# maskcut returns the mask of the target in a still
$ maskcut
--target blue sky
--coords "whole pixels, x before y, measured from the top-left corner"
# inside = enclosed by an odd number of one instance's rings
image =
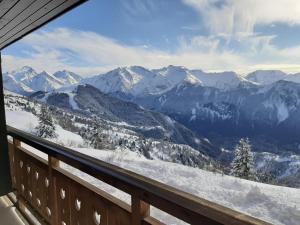
[[[172,64],[212,71],[232,70],[243,74],[258,69],[279,69],[289,72],[295,72],[300,71],[300,21],[300,2],[296,0],[279,0],[275,1],[267,0],[156,0],[130,0],[126,1],[118,0],[91,0],[74,10],[50,23],[41,29],[5,49],[3,53],[4,63],[4,70],[13,70],[28,64],[39,71],[45,70],[51,73],[63,69],[71,70],[85,76],[101,73],[119,66],[134,65],[140,65],[149,68],[156,68]]]

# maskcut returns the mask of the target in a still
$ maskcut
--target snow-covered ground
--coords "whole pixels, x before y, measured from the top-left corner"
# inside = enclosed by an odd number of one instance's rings
[[[77,148],[76,150],[88,155],[111,163],[121,167],[162,182],[177,188],[206,199],[234,209],[275,224],[294,225],[298,225],[300,220],[300,189],[289,188],[259,183],[210,172],[173,163],[156,160],[148,160],[132,152],[126,151],[103,151],[91,149]],[[94,180],[93,183],[97,186],[121,198],[125,201],[129,202],[129,196],[113,188],[109,188],[101,183]],[[154,216],[161,219],[169,224],[182,224],[178,222],[154,209]]]
[[[22,111],[6,111],[6,118],[7,124],[11,126],[30,133],[34,133],[35,128],[38,124],[38,118],[32,114],[28,112]],[[81,136],[73,133],[69,131],[65,130],[60,126],[55,124],[56,128],[56,132],[58,136],[55,140],[51,140],[59,144],[70,147],[74,147],[83,146],[84,142]]]
[[[206,199],[223,205],[275,224],[294,225],[299,225],[300,217],[300,189],[289,188],[258,183],[210,172],[173,163],[156,160],[149,160],[134,152],[118,150],[119,151],[99,150],[77,147],[83,145],[83,139],[78,135],[65,130],[57,125],[57,131],[58,137],[55,141],[66,146],[70,146],[83,153],[108,162],[151,178]],[[31,133],[38,122],[36,117],[30,113],[22,111],[6,111],[7,124]],[[128,195],[70,167],[64,165],[64,167],[95,185],[127,202],[130,200]],[[158,210],[152,209],[152,215],[168,224],[185,224]]]

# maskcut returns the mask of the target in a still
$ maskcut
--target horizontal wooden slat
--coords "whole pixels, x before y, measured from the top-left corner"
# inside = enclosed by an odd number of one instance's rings
[[[36,4],[32,4],[32,7],[27,8],[24,13],[22,13],[15,17],[14,18],[8,25],[1,29],[0,30],[0,43],[4,42],[10,38],[16,35],[20,32],[27,28],[32,28],[33,26],[32,24],[36,21],[44,17],[45,15],[61,5],[67,1],[65,0],[46,0],[44,1],[36,2]],[[22,14],[25,19],[21,20]]]
[[[2,11],[0,7],[0,16],[2,12],[2,15],[0,18],[0,50],[18,40],[27,34],[33,31],[62,14],[82,3],[87,0],[20,0],[18,1],[11,1],[15,3],[11,5],[10,1],[4,1],[0,3],[0,5],[4,7]]]
[[[14,18],[8,22],[4,23],[0,23],[0,38],[4,37],[4,36],[10,32],[11,34],[13,29],[18,29],[18,30],[22,29],[21,25],[29,22],[34,14],[39,10],[43,7],[48,4],[50,0],[47,1],[32,1],[32,2],[28,7],[24,8],[23,9],[23,10],[17,13],[12,17],[12,16],[8,14],[3,17],[3,18],[7,17],[10,18]],[[33,7],[37,11],[32,11],[33,9]],[[14,11],[9,11],[12,12],[16,12]]]
[[[32,4],[37,0],[29,0],[25,1],[19,1],[15,4],[11,10],[7,11],[7,13],[1,17],[0,22],[0,30],[2,34],[2,29],[7,25],[11,23],[13,21],[21,14],[28,9],[33,9]]]
[[[15,4],[19,2],[19,0],[4,0],[0,2],[0,18],[1,18],[8,12],[9,12],[10,9],[15,6]]]

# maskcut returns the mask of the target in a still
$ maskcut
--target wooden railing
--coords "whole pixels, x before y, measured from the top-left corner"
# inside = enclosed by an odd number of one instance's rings
[[[9,141],[9,150],[12,179],[17,198],[17,204],[23,212],[25,207],[43,224],[64,225],[151,225],[165,224],[150,216],[150,205],[151,205],[190,224],[209,225],[226,224],[230,225],[261,224],[269,224],[262,221],[176,189],[151,179],[69,149],[39,138],[8,126],[8,135],[13,137],[13,141]],[[131,196],[131,204],[126,203],[101,190],[63,169],[59,165],[60,160],[114,187],[127,193]],[[26,144],[46,154],[48,159],[42,158],[21,146],[21,142]]]

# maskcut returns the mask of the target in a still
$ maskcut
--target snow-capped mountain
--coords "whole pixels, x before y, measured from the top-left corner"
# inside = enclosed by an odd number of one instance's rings
[[[285,73],[279,70],[257,70],[247,75],[246,78],[247,79],[250,81],[254,82],[261,85],[267,85],[276,82],[280,80],[284,80],[288,75]]]
[[[185,80],[187,81],[189,80],[193,81],[192,80],[199,82],[200,83],[202,82],[199,80],[192,74],[190,72],[187,68],[180,66],[176,66],[170,65],[170,66],[159,69],[154,70],[152,71],[160,75],[168,80],[171,88]]]
[[[246,82],[247,80],[234,72],[230,72],[208,73],[204,72],[201,70],[190,70],[184,67],[178,66],[172,66],[172,65],[167,67],[153,71],[160,74],[170,80],[173,85],[173,87],[179,84],[184,81],[190,81],[194,84],[197,83],[209,87],[213,87],[221,89],[229,89],[237,87],[241,82]]]
[[[300,139],[300,84],[287,81],[279,81],[268,86],[262,86],[250,84],[245,85],[241,85],[235,89],[225,90],[187,83],[182,83],[171,90],[161,95],[152,97],[144,97],[131,99],[136,103],[144,107],[164,113],[202,135],[206,136],[212,132],[224,135],[235,136],[266,134],[279,136],[283,139],[289,138]]]
[[[53,74],[53,76],[57,78],[65,84],[63,85],[72,85],[77,84],[82,80],[81,76],[70,71],[64,70],[62,71],[58,71]]]
[[[106,73],[95,76],[82,80],[81,84],[90,84],[96,87],[104,93],[115,94],[118,96],[127,95],[127,97],[137,97],[151,95],[158,95],[168,91],[183,82],[188,82],[208,87],[217,88],[223,90],[228,90],[236,88],[242,85],[261,85],[263,86],[272,84],[280,80],[285,80],[300,83],[300,74],[287,74],[278,70],[257,70],[245,76],[243,76],[231,71],[219,72],[205,72],[201,70],[191,70],[182,66],[175,66],[172,65],[159,69],[150,70],[140,66],[135,66],[123,67],[115,69]]]
[[[255,182],[237,178],[218,173],[181,165],[182,160],[191,158],[185,156],[186,151],[180,152],[178,158],[181,162],[174,160],[174,151],[176,155],[176,150],[173,145],[164,147],[170,151],[170,155],[166,154],[161,155],[169,156],[172,160],[159,159],[155,158],[149,159],[138,152],[130,150],[123,145],[116,149],[111,150],[105,149],[101,150],[86,146],[82,137],[78,134],[76,130],[80,129],[86,125],[82,117],[75,115],[67,115],[66,111],[57,110],[64,117],[56,118],[65,121],[66,117],[77,118],[71,125],[62,127],[56,123],[57,138],[50,140],[70,148],[81,153],[134,172],[169,185],[202,198],[206,198],[210,200],[238,210],[271,223],[281,225],[298,224],[300,212],[300,189],[294,188],[283,187]],[[28,107],[38,109],[40,104],[32,102],[21,96],[20,97],[5,95],[7,123],[11,126],[29,133],[33,133],[35,128],[38,124],[38,117],[27,108],[25,111],[24,105]],[[78,177],[82,177],[85,181],[93,184],[125,202],[130,204],[131,199],[129,195],[124,195],[124,193],[106,185],[102,181],[97,182],[93,179],[82,172],[71,167],[63,167],[68,171]],[[294,167],[290,167],[286,172],[292,172],[300,159],[296,157],[291,157],[291,160],[278,157],[276,155],[264,154],[264,159],[274,160],[276,162],[287,161],[294,164]],[[115,130],[111,129],[103,130],[108,132],[111,138],[117,137],[128,140],[135,137],[129,133],[126,133],[115,125]],[[154,209],[154,214],[156,218],[168,224],[184,224],[173,217]],[[299,172],[294,174],[297,183],[299,184]],[[164,153],[163,148],[157,148],[157,154]],[[267,161],[258,159],[261,166],[265,165]],[[70,127],[75,127],[75,130],[70,130]],[[139,143],[134,138],[134,143]],[[207,163],[206,159],[203,163]]]
[[[300,73],[295,73],[297,74],[291,74],[285,77],[284,80],[293,82],[298,83],[300,83]]]
[[[115,69],[105,74],[100,75],[85,79],[81,82],[84,84],[90,84],[96,87],[100,90],[105,93],[122,93],[130,95],[138,95],[157,94],[161,93],[170,87],[171,85],[170,81],[161,75],[149,70],[142,67],[136,66],[129,67],[124,67]]]
[[[20,69],[20,70],[11,71],[13,72],[9,73],[11,75],[19,82],[24,82],[24,84],[29,83],[31,79],[37,75],[37,72],[32,68],[27,66],[25,66]]]
[[[227,166],[230,161],[232,153],[218,150],[225,143],[235,144],[240,137],[250,137],[256,152],[265,151],[284,158],[284,151],[291,151],[290,155],[300,154],[300,92],[300,85],[297,81],[299,74],[285,75],[272,81],[268,78],[263,79],[257,74],[256,79],[252,78],[249,80],[233,72],[213,73],[206,73],[200,70],[190,70],[184,67],[170,66],[157,70],[150,70],[136,66],[118,68],[107,73],[86,79],[81,80],[82,85],[77,85],[76,75],[65,71],[59,72],[52,75],[44,72],[40,74],[32,72],[28,67],[14,74],[18,80],[11,74],[7,74],[5,83],[15,87],[18,83],[27,86],[17,86],[22,89],[11,89],[15,92],[20,92],[25,90],[34,91],[34,87],[46,87],[42,91],[32,95],[33,98],[64,109],[76,115],[83,115],[90,118],[96,116],[107,123],[115,124],[147,138],[178,144],[183,144],[204,153]],[[272,161],[272,173],[283,164]],[[265,162],[266,154],[262,154],[258,162]],[[186,155],[178,152],[177,158],[185,159]],[[256,138],[263,136],[263,142],[258,142]],[[284,171],[276,175],[281,176],[289,168],[285,167]],[[298,169],[297,165],[291,174],[297,173]],[[289,165],[295,161],[290,162],[284,164]],[[264,147],[260,143],[267,143]],[[233,149],[233,146],[225,149]],[[267,74],[272,72],[263,71]],[[209,141],[204,138],[208,137]]]
[[[268,85],[276,82],[280,80],[284,80],[293,82],[298,83],[300,83],[300,73],[290,74],[285,73],[279,70],[258,70],[249,74],[245,77],[246,79],[260,85]]]
[[[212,87],[214,87],[220,89],[226,90],[238,87],[242,82],[249,82],[249,81],[234,72],[228,72],[210,73],[206,73],[200,70],[193,70],[190,72],[202,82],[203,86]]]
[[[56,89],[62,87],[64,84],[63,80],[61,80],[50,74],[44,71],[40,73],[38,73],[33,69],[30,67],[26,66],[18,70],[14,71],[10,73],[7,73],[3,76],[9,76],[14,78],[17,83],[16,84],[16,85],[26,87],[24,86],[28,87],[27,90],[38,91],[47,91]],[[4,87],[6,87],[6,83],[4,83]]]
[[[79,76],[71,72],[65,71],[58,72],[52,75],[45,72],[37,73],[30,67],[25,67],[20,70],[4,75],[4,86],[9,90],[23,94],[34,91],[52,91],[65,92],[64,87],[77,84],[77,82],[94,86],[104,93],[127,101],[131,101],[146,108],[164,113],[179,121],[193,130],[197,131],[199,134],[225,130],[233,135],[237,135],[257,133],[282,133],[279,129],[287,129],[286,136],[296,137],[299,128],[298,123],[300,110],[299,105],[300,98],[299,90],[300,74],[286,74],[280,71],[257,71],[250,74],[245,78],[233,72],[207,73],[200,70],[192,70],[179,66],[170,66],[154,70],[150,70],[137,66],[131,66],[116,69],[104,74],[81,80]],[[72,93],[68,92],[74,110],[76,106],[76,101],[72,101]]]
[[[3,74],[3,81],[4,87],[5,89],[19,94],[26,95],[29,93],[31,93],[35,90],[33,90],[28,86],[27,85],[28,81],[32,79],[33,77],[37,75],[37,73],[31,68],[26,66],[26,67],[21,68],[20,70],[16,70],[11,72],[7,72]]]
[[[230,90],[238,87],[241,85],[251,86],[252,85],[269,85],[280,80],[285,80],[300,83],[300,74],[287,74],[278,70],[259,70],[251,73],[244,77],[234,72],[225,72],[211,73],[200,70],[191,70],[182,66],[175,66],[172,65],[159,69],[150,70],[140,66],[134,66],[120,67],[103,74],[98,75],[83,79],[78,75],[72,72],[64,70],[56,72],[53,75],[46,72],[38,73],[30,67],[26,66],[18,70],[3,74],[13,76],[15,83],[8,78],[9,84],[6,85],[13,91],[17,91],[20,95],[31,91],[47,91],[57,89],[66,86],[80,84],[89,84],[94,86],[103,92],[119,97],[127,99],[144,96],[160,95],[185,82],[200,85],[206,87],[211,87],[223,90]]]
[[[214,87],[222,89],[229,89],[237,87],[242,82],[248,82],[245,78],[233,72],[211,73],[206,73],[200,70],[190,70],[181,66],[173,66],[172,65],[159,69],[149,70],[139,66],[135,66],[118,68],[107,73],[85,79],[81,82],[84,84],[90,84],[96,87],[104,93],[117,94],[117,97],[121,93],[131,96],[138,97],[136,96],[158,95],[170,90],[183,81],[210,87]]]
[[[23,95],[27,95],[28,93],[32,93],[33,91],[33,90],[21,82],[17,81],[15,77],[13,75],[9,74],[4,74],[3,77],[4,88],[9,91]]]
[[[31,97],[36,99],[40,99],[48,104],[80,113],[87,116],[97,116],[102,119],[116,123],[122,123],[127,124],[128,128],[140,133],[146,137],[165,140],[169,140],[175,143],[187,144],[210,155],[216,154],[219,150],[210,145],[208,142],[179,123],[173,120],[169,117],[157,112],[146,110],[135,104],[130,102],[123,101],[119,99],[103,93],[95,87],[88,85],[78,85],[60,92],[55,91],[47,93],[41,92],[33,94]]]
[[[61,87],[65,84],[63,82],[54,76],[44,71],[43,72],[38,74],[31,79],[27,84],[32,90],[37,91],[50,91]]]
[[[16,93],[24,95],[28,95],[36,91],[49,91],[60,88],[66,86],[76,84],[80,82],[81,78],[80,76],[76,74],[66,70],[57,72],[52,75],[44,71],[38,74],[32,67],[25,66],[19,70],[11,71],[13,72],[8,72],[3,74],[4,88],[10,91],[16,92]]]
[[[208,152],[213,150],[205,139],[198,139],[202,144],[202,148],[197,150],[187,145],[177,144],[160,137],[155,128],[140,126],[132,120],[127,121],[123,114],[117,113],[119,109],[113,109],[115,105],[125,104],[118,100],[105,95],[98,96],[98,91],[92,93],[90,88],[95,89],[96,88],[85,86],[79,91],[82,96],[78,97],[78,87],[71,87],[62,89],[58,92],[52,92],[45,95],[41,93],[34,96],[41,97],[50,104],[60,106],[52,108],[52,114],[61,125],[66,129],[78,133],[79,129],[83,129],[94,119],[88,119],[91,114],[96,115],[90,112],[100,105],[106,105],[103,114],[98,114],[102,119],[98,120],[97,126],[104,142],[115,146],[111,148],[106,148],[116,151],[120,148],[125,148],[131,151],[147,149],[147,152],[140,152],[148,157],[165,161],[169,161],[200,168],[213,164],[215,168],[219,168],[216,160],[223,162],[226,156],[231,162],[231,151],[226,151],[216,152],[212,158],[200,152],[206,149]],[[294,187],[299,187],[299,181],[298,176],[300,169],[299,163],[300,157],[293,152],[278,151],[279,145],[271,146],[276,153],[260,152],[255,152],[255,161],[258,170],[274,176],[280,184],[288,185]],[[24,110],[27,112],[20,111],[20,121],[29,112],[35,112],[39,103],[35,103],[25,97],[6,92],[6,110]],[[81,102],[88,102],[92,98],[91,95],[101,99],[98,106],[96,102],[92,101],[92,106],[88,106],[85,110],[81,109]],[[31,118],[24,127],[29,130],[34,128],[32,122],[36,115],[36,112]],[[74,144],[83,140],[78,134],[72,134],[78,136],[71,142],[67,142]],[[133,104],[129,104],[127,107],[121,106],[134,115],[136,119],[136,113],[130,109]],[[16,119],[12,120],[11,116],[16,116],[15,111],[8,114],[8,121],[15,123]],[[261,149],[261,143],[255,143],[251,138],[254,149],[257,144]],[[151,116],[157,122],[157,113]],[[157,125],[164,128],[166,132],[170,130],[163,125]],[[146,122],[148,125],[149,117],[145,113]],[[141,133],[143,133],[150,138],[144,139]],[[176,133],[182,131],[182,129],[177,129]],[[230,147],[225,149],[233,149],[234,145]],[[155,134],[155,138],[151,138],[153,134]],[[80,132],[81,135],[87,132]],[[18,125],[25,122],[21,121]],[[131,123],[124,122],[123,120],[130,122]],[[118,143],[122,143],[121,147]],[[167,121],[171,120],[170,117]]]

